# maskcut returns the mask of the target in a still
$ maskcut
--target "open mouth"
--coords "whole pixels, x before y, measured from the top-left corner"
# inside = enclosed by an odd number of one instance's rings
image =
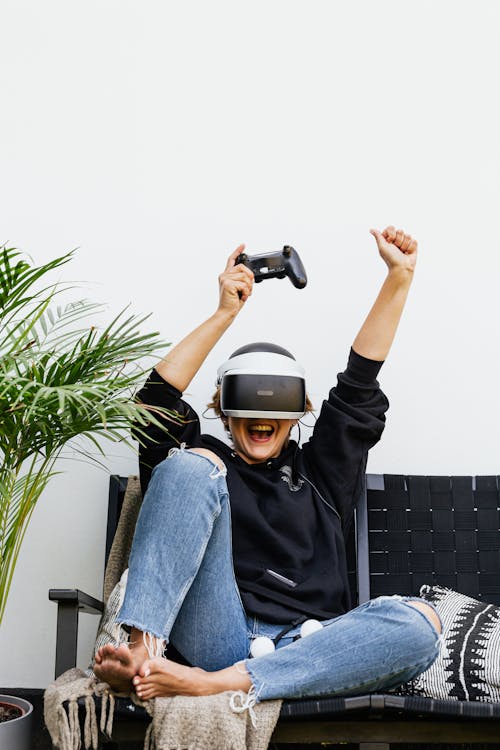
[[[270,439],[274,432],[274,427],[268,424],[254,423],[248,427],[248,432],[251,439],[256,442],[265,442]]]

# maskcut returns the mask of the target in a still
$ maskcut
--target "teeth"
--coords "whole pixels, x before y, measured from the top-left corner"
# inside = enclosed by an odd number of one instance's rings
[[[249,429],[252,431],[268,431],[270,432],[274,429],[269,425],[265,425],[255,424],[257,425],[252,425]]]

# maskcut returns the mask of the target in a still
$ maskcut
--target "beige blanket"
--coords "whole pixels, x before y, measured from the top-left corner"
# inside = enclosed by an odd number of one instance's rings
[[[203,697],[190,697],[158,698],[142,703],[134,699],[139,705],[143,705],[152,718],[145,740],[144,750],[266,750],[279,715],[282,701],[265,701],[255,704],[251,694],[225,692],[216,695]],[[108,736],[112,735],[114,708],[114,695],[106,683],[101,683],[77,669],[70,669],[48,687],[45,693],[45,721],[55,747],[59,750],[78,750],[83,745],[86,750],[97,750],[99,729]],[[86,712],[82,738],[78,715],[78,698],[85,698]],[[94,696],[100,696],[102,700],[101,717],[97,718]],[[68,701],[67,710],[62,704]]]

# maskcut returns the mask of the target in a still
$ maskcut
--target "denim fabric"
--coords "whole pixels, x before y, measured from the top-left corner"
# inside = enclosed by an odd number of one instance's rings
[[[257,699],[316,697],[324,695],[353,695],[384,690],[394,687],[418,675],[432,664],[439,652],[440,637],[426,616],[407,602],[414,597],[378,597],[335,619],[323,622],[324,628],[293,642],[294,631],[287,635],[274,653],[244,661],[255,688]],[[260,633],[272,636],[276,626],[260,629]]]
[[[230,514],[225,472],[204,456],[180,449],[172,449],[167,458],[155,467],[138,518],[129,563],[128,584],[119,617],[121,622],[172,643],[190,663],[212,671],[225,667],[248,655],[248,636],[246,618],[233,571]]]
[[[235,579],[232,560],[230,505],[224,472],[207,457],[182,448],[172,450],[167,458],[155,467],[138,520],[131,553],[126,593],[119,617],[122,622],[172,643],[191,664],[213,671],[244,660],[254,686],[257,700],[339,694],[348,695],[385,689],[400,684],[425,670],[436,658],[439,648],[439,638],[433,626],[423,614],[407,602],[414,597],[383,597],[373,600],[342,616],[323,622],[323,628],[305,638],[294,641],[300,630],[299,625],[281,639],[274,653],[252,659],[247,659],[252,639],[259,635],[276,636],[286,624],[269,624],[245,614]]]

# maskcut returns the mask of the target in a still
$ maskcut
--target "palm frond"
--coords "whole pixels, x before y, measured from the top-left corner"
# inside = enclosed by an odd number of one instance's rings
[[[146,425],[152,424],[161,431],[168,432],[168,422],[177,416],[165,409],[149,407],[135,401],[135,393],[151,366],[150,359],[158,350],[167,346],[156,332],[144,333],[142,327],[149,315],[135,316],[126,308],[120,312],[104,327],[99,327],[97,319],[105,307],[84,299],[64,305],[55,305],[61,293],[73,288],[63,283],[47,283],[47,275],[70,260],[73,253],[68,253],[38,267],[14,248],[3,246],[0,250],[0,623],[2,617],[17,558],[33,509],[54,473],[54,463],[66,445],[98,465],[105,466],[99,457],[105,456],[102,440],[133,446],[133,440],[144,440]],[[92,452],[74,444],[77,438],[84,438],[96,450]]]

